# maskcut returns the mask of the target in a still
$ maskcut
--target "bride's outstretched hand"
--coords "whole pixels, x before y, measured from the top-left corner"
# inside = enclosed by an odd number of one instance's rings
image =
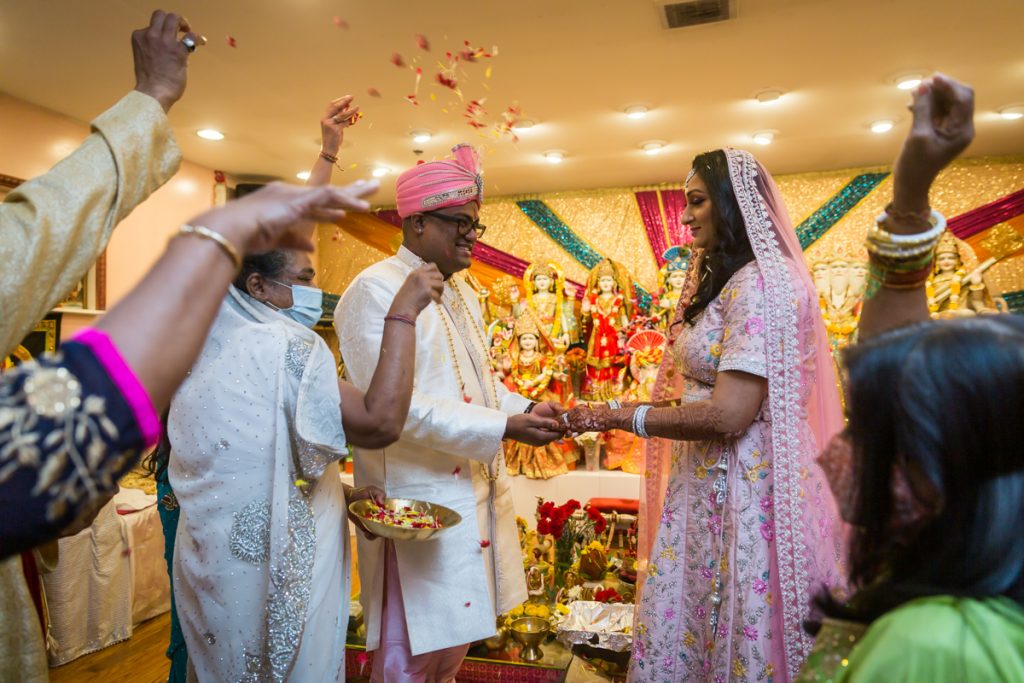
[[[562,416],[567,432],[573,434],[578,434],[588,432],[601,432],[616,428],[631,417],[634,408],[613,409],[603,403],[593,405],[580,405],[573,408]]]

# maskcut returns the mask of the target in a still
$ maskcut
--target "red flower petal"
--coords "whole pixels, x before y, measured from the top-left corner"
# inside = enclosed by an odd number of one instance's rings
[[[237,46],[237,42],[235,38],[230,36],[226,36],[226,42],[228,46],[234,48]]]
[[[345,29],[349,29],[350,27],[348,22],[340,17],[336,16],[332,19],[336,27]]]
[[[461,466],[457,466],[453,469],[452,474],[453,476],[458,477],[461,473]]]
[[[375,88],[372,87],[367,90],[368,95],[375,97],[381,97],[381,94],[379,90]]]
[[[490,547],[491,543],[489,540],[485,539],[479,542],[481,548],[486,548]]]
[[[466,603],[465,601],[464,607],[466,607],[467,608],[471,606],[471,602],[467,601]]]
[[[391,63],[400,68],[406,65],[402,56],[398,53],[394,52],[391,57]]]
[[[416,38],[417,46],[426,51],[430,51],[430,44],[426,36],[417,33]]]

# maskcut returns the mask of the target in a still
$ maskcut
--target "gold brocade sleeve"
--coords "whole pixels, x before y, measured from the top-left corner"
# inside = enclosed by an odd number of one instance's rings
[[[92,132],[79,148],[45,174],[29,180],[10,192],[0,207],[0,291],[0,349],[5,354],[80,281],[105,247],[114,227],[141,202],[173,176],[182,159],[164,111],[153,97],[132,91],[94,121]]]

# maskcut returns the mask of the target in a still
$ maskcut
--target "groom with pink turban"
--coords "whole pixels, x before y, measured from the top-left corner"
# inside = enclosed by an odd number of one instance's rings
[[[356,486],[377,485],[390,497],[425,500],[453,508],[463,521],[431,542],[418,542],[357,539],[367,651],[375,651],[372,681],[453,681],[470,643],[494,635],[496,616],[514,608],[527,598],[519,541],[501,444],[506,437],[534,445],[543,445],[563,436],[556,418],[563,409],[556,403],[535,403],[506,389],[490,369],[481,312],[473,290],[458,273],[470,266],[473,248],[486,229],[478,220],[483,191],[478,158],[472,147],[462,144],[453,149],[453,158],[420,164],[404,172],[397,180],[397,210],[403,221],[403,244],[396,255],[360,272],[339,301],[334,315],[340,349],[352,382],[364,390],[370,383],[385,325],[416,325],[417,344],[414,391],[402,438],[383,450],[357,449],[355,459]],[[447,280],[441,303],[416,315],[387,315],[393,299],[408,273],[426,262],[435,263]]]

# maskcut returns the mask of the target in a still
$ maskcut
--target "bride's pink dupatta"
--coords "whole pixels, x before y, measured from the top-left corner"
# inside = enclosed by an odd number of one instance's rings
[[[845,581],[842,568],[845,558],[844,527],[816,456],[843,425],[843,415],[826,332],[817,304],[817,295],[798,240],[776,184],[769,173],[746,151],[726,149],[730,177],[758,266],[765,283],[766,359],[774,475],[775,547],[780,582],[786,664],[791,678],[795,678],[813,643],[802,624],[809,615],[810,600],[823,586],[842,587]],[[653,438],[646,443],[638,535],[638,604],[656,535],[672,463],[672,442]],[[702,258],[695,253],[674,318],[675,323],[652,394],[652,401],[680,398],[683,378],[674,366],[672,346],[685,308],[698,286]]]

